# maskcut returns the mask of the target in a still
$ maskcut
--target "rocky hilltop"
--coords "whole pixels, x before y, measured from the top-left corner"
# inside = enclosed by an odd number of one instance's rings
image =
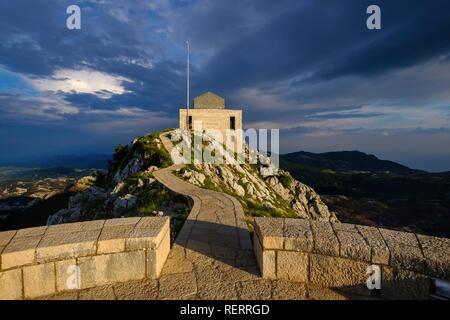
[[[113,158],[108,165],[108,170],[104,172],[100,171],[94,176],[81,178],[72,188],[77,191],[69,200],[68,207],[50,216],[47,221],[47,225],[106,218],[133,216],[168,215],[172,217],[174,221],[180,224],[189,211],[189,204],[187,199],[172,192],[156,181],[153,176],[154,171],[167,166],[171,164],[170,157],[162,145],[157,134],[149,134],[134,140],[129,146],[117,145]]]
[[[256,164],[249,164],[247,160],[244,164],[233,163],[232,159],[224,164],[217,165],[205,163],[188,165],[177,172],[180,177],[195,185],[231,194],[240,200],[246,213],[252,216],[267,216],[290,217],[318,220],[337,221],[335,214],[330,212],[318,194],[310,187],[294,179],[288,171],[282,170],[274,166],[270,158],[246,147],[245,154],[250,154],[258,160]],[[170,133],[172,141],[181,141],[185,133],[178,129]],[[204,134],[203,139],[204,149],[213,144],[214,139]],[[215,152],[220,152],[226,159],[227,155],[223,146],[214,145]]]
[[[46,224],[55,224],[104,218],[140,215],[168,215],[182,223],[182,219],[189,213],[190,208],[187,199],[170,191],[156,180],[153,176],[154,171],[172,164],[171,158],[163,145],[158,132],[135,139],[129,146],[118,145],[106,172],[99,172],[93,177],[84,177],[74,187],[78,192],[70,198],[68,208],[51,215]],[[225,164],[221,165],[189,165],[175,173],[193,184],[203,187],[222,191],[236,196],[242,203],[247,214],[254,216],[280,216],[322,220],[338,220],[311,188],[294,179],[287,171],[275,169],[269,160],[253,165],[246,164],[238,165]],[[179,130],[174,130],[171,134],[181,137]]]

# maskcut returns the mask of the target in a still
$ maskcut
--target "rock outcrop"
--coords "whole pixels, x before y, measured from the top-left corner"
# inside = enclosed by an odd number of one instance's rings
[[[77,193],[71,197],[67,208],[52,215],[48,218],[47,224],[54,224],[135,215],[168,215],[176,218],[178,214],[186,214],[186,198],[171,192],[153,178],[153,172],[172,163],[170,156],[159,138],[159,133],[154,133],[135,139],[132,144],[126,146],[118,145],[107,172],[100,172],[94,177],[84,177],[74,184],[72,191]],[[251,215],[281,216],[337,221],[335,216],[311,188],[293,179],[289,173],[274,166],[270,159],[261,155],[254,151],[246,150],[259,158],[258,164],[229,164],[217,165],[205,164],[188,165],[177,173],[180,177],[195,185],[219,190],[236,196],[242,203],[245,210]],[[172,134],[175,141],[186,139],[186,133],[176,129]],[[226,153],[218,148],[218,152]]]
[[[318,194],[310,187],[294,179],[287,171],[280,169],[273,164],[270,158],[246,147],[245,152],[258,159],[257,164],[240,164],[230,161],[226,164],[217,165],[205,163],[187,165],[185,168],[179,170],[178,175],[187,181],[198,186],[214,189],[231,194],[240,199],[246,212],[255,215],[271,215],[330,221],[337,221],[335,214],[329,210]],[[187,136],[180,130],[176,130],[171,133],[173,141],[178,141]],[[210,143],[215,143],[211,137],[204,135],[205,149]],[[215,144],[214,150],[225,157],[227,153]]]

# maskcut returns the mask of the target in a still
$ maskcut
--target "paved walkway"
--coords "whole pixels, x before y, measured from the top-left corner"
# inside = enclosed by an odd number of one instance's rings
[[[302,299],[327,298],[338,299],[343,297],[330,290],[308,287],[304,284],[286,281],[270,281],[262,279],[254,255],[250,237],[241,205],[236,199],[226,194],[197,187],[178,178],[172,172],[183,165],[175,165],[154,172],[154,177],[172,191],[188,196],[193,199],[194,203],[192,210],[177,237],[170,252],[159,279],[155,280],[136,281],[68,293],[71,297],[61,295],[50,298],[98,299]],[[161,140],[170,153],[173,145],[165,134],[161,134]]]

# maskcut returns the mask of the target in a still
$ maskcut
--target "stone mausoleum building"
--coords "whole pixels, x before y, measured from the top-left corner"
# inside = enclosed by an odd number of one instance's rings
[[[193,108],[188,109],[179,109],[179,125],[180,129],[186,129],[189,125],[189,129],[195,129],[194,126],[195,122],[201,121],[201,127],[203,130],[208,129],[215,129],[221,131],[225,142],[226,132],[227,129],[240,131],[242,128],[242,110],[232,109],[225,109],[225,99],[211,92],[207,92],[194,98]]]

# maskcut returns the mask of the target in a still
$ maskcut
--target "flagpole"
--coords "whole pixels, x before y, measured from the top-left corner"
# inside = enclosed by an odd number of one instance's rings
[[[190,100],[190,96],[189,98],[190,92],[190,85],[189,81],[190,81],[189,77],[190,61],[190,52],[189,41],[186,41],[187,49],[187,89],[187,99],[186,103],[187,109],[187,127],[188,131],[190,129],[189,124],[189,116]]]

